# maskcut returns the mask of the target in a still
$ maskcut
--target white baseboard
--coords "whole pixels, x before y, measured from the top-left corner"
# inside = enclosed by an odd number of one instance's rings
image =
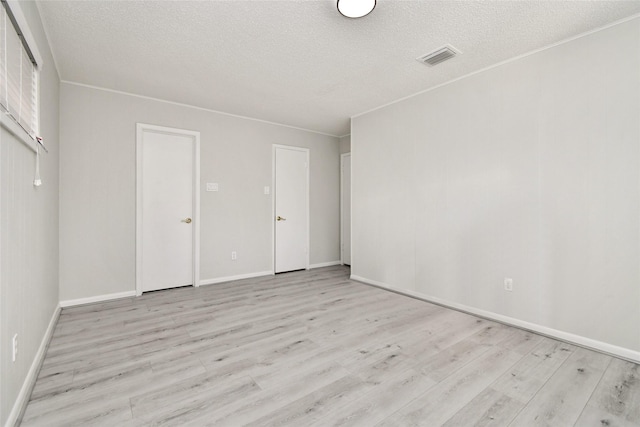
[[[274,275],[272,271],[265,271],[261,272],[258,272],[239,275],[223,277],[201,280],[199,285],[208,285],[221,283],[239,280],[258,277],[270,275]]]
[[[136,296],[136,292],[134,289],[133,291],[129,291],[117,293],[109,294],[77,299],[60,301],[60,305],[62,308],[88,304],[93,303],[106,301]]]
[[[45,355],[61,310],[61,306],[59,304],[54,310],[48,326],[42,339],[39,347],[21,388],[16,400],[5,424],[6,427],[12,427],[16,425],[27,405]]]
[[[313,264],[309,265],[309,269],[313,269],[318,268],[333,266],[342,264],[340,260],[336,261],[334,261],[321,263]]]
[[[403,289],[381,282],[355,275],[351,275],[350,279],[425,301],[470,314],[516,327],[583,347],[598,351],[636,363],[640,363],[640,352],[559,330],[488,311],[438,298],[430,296],[417,292]]]

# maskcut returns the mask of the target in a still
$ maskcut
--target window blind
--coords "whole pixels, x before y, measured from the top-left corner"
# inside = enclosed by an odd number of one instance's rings
[[[38,130],[37,101],[37,65],[6,2],[2,1],[2,8],[0,8],[0,105],[4,113],[9,115],[35,140]]]

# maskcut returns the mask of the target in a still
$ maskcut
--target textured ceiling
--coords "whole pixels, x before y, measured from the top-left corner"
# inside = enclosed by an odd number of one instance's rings
[[[284,124],[339,136],[349,134],[349,117],[455,78],[640,12],[640,1],[419,1],[379,0],[376,9],[365,18],[355,20],[342,17],[336,10],[335,2],[327,0],[251,1],[43,1],[38,2],[62,80],[92,85]],[[415,58],[445,44],[451,44],[464,54],[433,68],[418,63]]]

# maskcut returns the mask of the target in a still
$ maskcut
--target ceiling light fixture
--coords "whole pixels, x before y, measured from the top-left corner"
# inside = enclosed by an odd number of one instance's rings
[[[365,16],[372,12],[376,5],[376,0],[337,0],[337,7],[339,12],[344,16],[350,18],[360,18]]]

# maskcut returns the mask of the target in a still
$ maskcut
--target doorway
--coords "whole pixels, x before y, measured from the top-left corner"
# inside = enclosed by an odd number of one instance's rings
[[[341,155],[341,264],[351,266],[351,153],[346,153]]]
[[[199,164],[200,134],[197,132],[138,123],[137,128],[137,176],[136,229],[136,294],[140,295],[144,292],[190,285],[199,286]]]
[[[278,273],[305,269],[309,268],[309,149],[287,146],[273,145],[273,189],[273,200],[274,210],[273,214],[274,228],[274,272]]]

